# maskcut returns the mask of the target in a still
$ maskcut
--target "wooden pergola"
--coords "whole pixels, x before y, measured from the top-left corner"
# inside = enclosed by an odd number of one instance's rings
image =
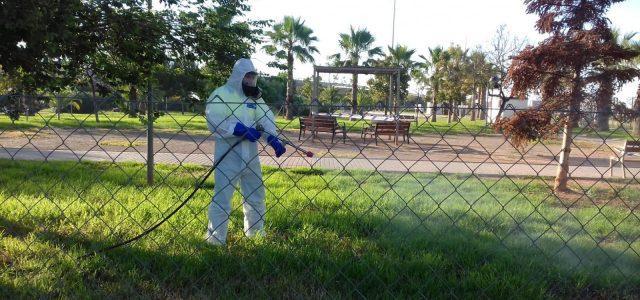
[[[403,69],[399,67],[369,67],[359,66],[343,67],[321,66],[314,66],[312,100],[318,100],[318,94],[319,74],[324,73],[334,74],[371,75],[388,75],[391,84],[394,75],[396,78],[396,82],[398,87],[400,86],[400,77]],[[393,99],[393,87],[389,83],[389,90],[387,102],[385,106],[385,112],[386,114]],[[397,112],[397,102],[399,98],[399,89],[397,87],[395,95],[395,106]],[[355,92],[357,95],[357,90]]]

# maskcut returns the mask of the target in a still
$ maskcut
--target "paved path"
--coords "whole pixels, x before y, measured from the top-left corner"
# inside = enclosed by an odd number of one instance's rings
[[[490,160],[482,163],[467,163],[460,161],[400,160],[396,159],[336,158],[328,156],[312,158],[302,157],[296,154],[278,159],[271,156],[259,156],[263,165],[288,167],[310,167],[322,169],[345,170],[374,170],[391,172],[448,173],[487,175],[500,176],[504,175],[515,176],[555,176],[556,164],[552,162],[547,165],[543,164],[528,164],[524,162],[514,163],[495,163]],[[146,158],[144,153],[132,152],[49,150],[37,150],[29,148],[3,148],[0,153],[0,158],[20,160],[112,161],[117,162],[137,162],[144,163]],[[155,158],[156,163],[179,164],[191,164],[212,165],[213,156],[200,153],[187,154],[181,153],[156,153]],[[571,176],[575,178],[591,178],[595,179],[608,177],[608,166],[583,165],[570,166]],[[640,178],[640,169],[637,164],[627,169],[628,177]],[[616,167],[614,171],[616,177],[622,176],[620,168]]]

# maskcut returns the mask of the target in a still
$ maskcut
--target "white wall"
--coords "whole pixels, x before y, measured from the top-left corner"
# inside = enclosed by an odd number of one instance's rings
[[[422,107],[423,113],[421,113],[421,116],[431,116],[432,114],[433,105],[432,102],[426,102],[426,104]],[[436,111],[437,114],[442,114],[443,112],[442,108],[438,107]]]
[[[522,100],[518,99],[509,100],[505,106],[505,109],[502,114],[502,117],[509,117],[513,115],[516,111],[529,108],[537,104],[537,101]],[[489,109],[487,115],[487,122],[494,123],[498,115],[499,110],[501,101],[499,97],[494,97],[490,96],[487,100]]]

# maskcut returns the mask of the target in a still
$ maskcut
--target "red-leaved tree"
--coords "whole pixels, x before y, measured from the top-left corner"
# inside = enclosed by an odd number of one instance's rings
[[[527,13],[535,13],[540,17],[535,26],[538,31],[549,36],[535,47],[528,46],[515,57],[509,70],[507,80],[511,81],[513,95],[523,98],[532,93],[539,93],[542,101],[541,107],[519,112],[509,118],[504,118],[494,125],[500,129],[518,146],[523,146],[528,142],[547,138],[562,131],[563,135],[561,152],[554,187],[555,191],[566,191],[569,172],[569,158],[573,136],[573,129],[578,123],[586,85],[596,81],[604,76],[623,82],[631,80],[639,74],[637,69],[629,68],[602,69],[597,67],[604,63],[612,63],[629,59],[635,56],[636,52],[623,48],[617,44],[611,32],[610,22],[605,16],[606,11],[613,4],[624,0],[524,0],[527,7]]]

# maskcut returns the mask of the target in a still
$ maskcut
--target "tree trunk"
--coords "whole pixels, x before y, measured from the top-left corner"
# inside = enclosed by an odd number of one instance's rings
[[[509,100],[509,98],[507,98],[501,95],[500,98],[500,107],[499,105],[498,111],[495,118],[494,123],[499,123],[500,120],[503,112]]]
[[[147,110],[147,102],[146,97],[149,97],[149,95],[143,92],[142,97],[143,98],[138,100],[140,101],[137,101],[138,105],[137,113],[140,114],[146,114]],[[195,110],[194,111],[195,113]]]
[[[293,106],[292,108],[295,86],[294,88],[293,67],[293,55],[291,51],[289,51],[287,59],[288,70],[287,71],[287,89],[285,103],[285,116],[287,120],[291,120],[293,117]]]
[[[57,107],[56,109],[57,119],[60,120],[60,116],[61,112],[62,109],[60,100],[60,96],[57,96],[56,99],[56,107]]]
[[[24,94],[19,97],[23,100],[19,102],[24,104],[24,106],[20,105],[20,110],[23,110],[25,115],[26,120],[29,121],[29,115],[30,113],[29,108],[29,104]],[[73,113],[73,108],[71,105],[71,113]]]
[[[452,121],[454,107],[453,109],[453,101],[450,100],[448,103],[448,123],[449,125]]]
[[[480,98],[481,96],[480,104],[481,102],[480,117],[481,119],[486,120],[487,117],[486,112],[488,111],[487,108],[487,94],[486,85],[482,85],[481,88],[481,93]]]
[[[164,102],[164,112],[167,113],[168,113],[168,109],[167,96],[166,96],[163,98]]]
[[[597,92],[596,97],[597,112],[596,113],[596,125],[598,131],[609,131],[609,120],[611,113],[611,107],[613,95],[613,82],[610,80],[605,80],[600,82],[600,86]]]
[[[568,181],[569,169],[569,161],[571,149],[571,145],[573,141],[573,130],[576,120],[574,119],[576,114],[570,112],[568,118],[567,122],[564,127],[564,132],[562,141],[562,145],[557,172],[555,180],[554,190],[560,192],[569,190],[567,185]]]
[[[471,111],[471,115],[470,117],[471,121],[475,121],[476,119],[476,109],[475,104],[476,104],[479,93],[478,91],[479,89],[478,87],[474,87],[474,94],[471,103],[470,107]]]
[[[633,125],[632,134],[637,137],[639,137],[640,135],[640,83],[637,90],[637,95],[633,107],[634,113],[635,111],[635,116],[632,123]]]
[[[93,107],[96,123],[97,123],[101,122],[99,120],[98,107],[96,100],[95,85],[93,77],[90,77],[91,81],[92,99]]]
[[[138,100],[137,102],[138,97],[137,93],[137,89],[135,85],[131,85],[129,93],[129,112],[128,112],[130,116],[136,116],[137,114],[137,110]]]
[[[431,122],[436,122],[437,108],[437,97],[438,91],[439,89],[437,85],[434,85],[433,93],[432,98],[432,107]]]
[[[352,107],[351,112],[352,114],[356,114],[357,112],[357,93],[358,75],[356,74],[355,73],[352,77]]]
[[[454,101],[455,110],[453,112],[453,120],[454,122],[458,122],[460,120],[461,110],[459,107],[463,102],[455,103]]]
[[[564,127],[564,131],[560,156],[554,188],[555,191],[568,191],[569,161],[571,149],[571,145],[573,140],[573,129],[577,122],[579,117],[580,99],[582,84],[580,76],[581,70],[577,69],[572,82],[571,97],[569,107],[569,112],[567,117],[567,121]]]

